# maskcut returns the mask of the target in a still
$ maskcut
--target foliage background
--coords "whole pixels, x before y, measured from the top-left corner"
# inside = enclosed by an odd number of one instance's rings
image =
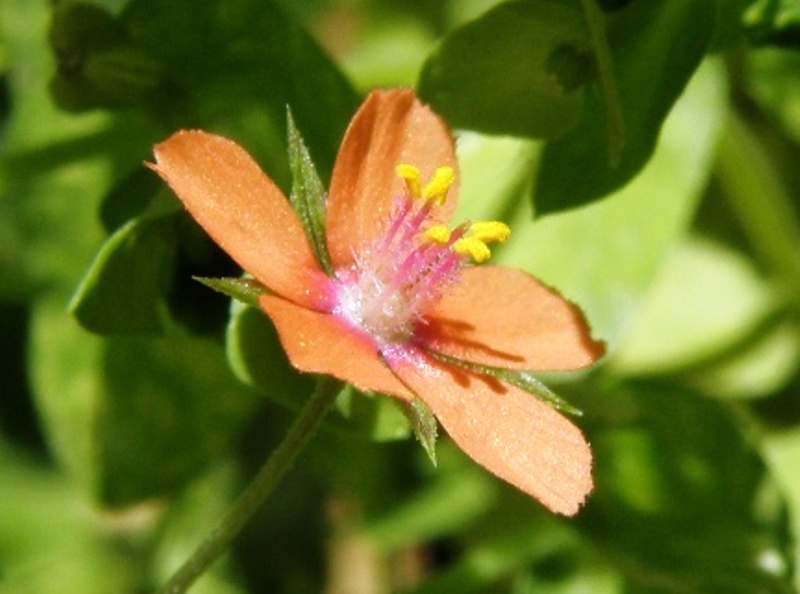
[[[577,421],[595,447],[597,488],[576,519],[556,518],[475,466],[442,438],[435,470],[410,435],[404,420],[387,400],[343,393],[339,407],[292,474],[195,592],[451,593],[789,593],[798,591],[796,538],[800,527],[800,227],[798,223],[800,124],[800,8],[794,0],[413,0],[127,0],[99,0],[88,5],[34,0],[0,0],[0,502],[0,592],[147,592],[163,581],[215,521],[272,448],[310,387],[309,379],[291,371],[266,318],[193,282],[190,276],[231,276],[239,272],[180,210],[178,203],[143,164],[154,145],[179,127],[200,127],[230,136],[248,148],[287,190],[285,111],[288,104],[324,177],[329,174],[341,134],[365,91],[375,86],[414,86],[458,131],[462,218],[500,217],[515,231],[496,259],[536,274],[582,306],[610,353],[592,372],[543,378],[585,412]]]

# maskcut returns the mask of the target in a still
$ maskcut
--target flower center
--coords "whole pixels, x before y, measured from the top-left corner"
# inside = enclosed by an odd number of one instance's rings
[[[449,288],[458,282],[462,265],[470,260],[480,264],[491,256],[487,243],[506,240],[510,232],[507,226],[498,222],[465,223],[452,230],[431,219],[434,206],[442,204],[454,178],[454,171],[448,167],[438,168],[429,183],[422,189],[420,182],[420,172],[415,166],[403,164],[397,167],[397,174],[406,181],[406,193],[397,199],[383,235],[367,241],[354,257],[354,264],[347,269],[337,271],[338,291],[334,313],[367,332],[382,346],[407,342],[412,338],[418,325],[424,322],[424,316]]]

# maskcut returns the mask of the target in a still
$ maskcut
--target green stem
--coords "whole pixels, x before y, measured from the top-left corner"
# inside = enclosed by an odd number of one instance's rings
[[[291,467],[296,456],[303,448],[318,427],[335,400],[341,388],[340,383],[328,378],[321,378],[315,391],[289,429],[285,438],[272,453],[253,480],[216,527],[208,534],[206,538],[195,550],[189,559],[179,568],[158,592],[158,594],[183,594],[221,555],[244,526],[263,503]]]
[[[613,62],[606,32],[605,15],[594,0],[581,0],[588,28],[596,56],[599,79],[608,121],[609,144],[608,157],[611,165],[616,168],[620,163],[625,142],[625,130],[623,113],[613,71]]]
[[[717,172],[719,181],[730,204],[759,259],[780,281],[783,288],[791,295],[795,307],[800,306],[800,227],[791,197],[784,186],[776,169],[752,132],[737,114],[731,113],[722,131],[718,147]]]

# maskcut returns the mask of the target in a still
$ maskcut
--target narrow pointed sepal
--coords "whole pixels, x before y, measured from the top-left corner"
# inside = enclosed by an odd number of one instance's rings
[[[436,443],[438,435],[438,423],[433,413],[427,405],[420,398],[416,397],[409,401],[400,401],[403,410],[409,420],[417,438],[434,466],[437,466],[436,451]]]
[[[213,289],[249,306],[258,307],[258,300],[261,295],[268,294],[269,290],[256,280],[251,278],[233,277],[214,278],[204,277],[192,277],[197,281]]]
[[[327,248],[325,229],[326,201],[326,192],[309,151],[295,123],[290,110],[287,108],[288,157],[292,176],[292,188],[289,199],[302,224],[313,251],[321,267],[329,276],[333,276],[333,270]]]

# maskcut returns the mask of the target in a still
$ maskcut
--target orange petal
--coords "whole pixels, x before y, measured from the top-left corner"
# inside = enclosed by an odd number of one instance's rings
[[[541,502],[552,511],[567,515],[575,515],[593,487],[591,472],[592,457],[590,448],[580,430],[567,419],[543,402],[516,388],[501,384],[495,380],[451,367],[421,353],[416,358],[402,357],[392,362],[395,373],[428,405],[451,437],[463,451],[488,470]]]
[[[306,309],[276,296],[262,295],[259,301],[260,307],[272,319],[291,364],[300,371],[330,375],[355,386],[360,390],[384,393],[408,400],[412,398],[410,392],[394,375],[378,355],[377,347],[369,336],[350,327],[332,315]]]
[[[381,233],[393,208],[395,198],[402,195],[406,189],[404,183],[396,174],[395,167],[404,162],[420,168],[423,186],[438,166],[449,166],[457,170],[453,140],[447,128],[440,118],[418,101],[411,90],[373,91],[367,98],[351,122],[343,140],[334,168],[329,195],[327,217],[327,234],[329,251],[334,266],[348,265],[352,260],[352,255],[364,242],[372,239]],[[446,203],[434,210],[434,219],[448,221],[455,207],[458,181],[449,189]]]
[[[494,266],[464,268],[460,282],[447,292],[443,298],[426,317],[428,324],[420,327],[416,339],[429,349],[463,360],[486,365],[516,369],[547,371],[576,369],[589,365],[604,353],[604,344],[592,340],[588,326],[580,310],[574,305],[523,271]]]
[[[310,293],[311,288],[322,286],[325,280],[308,242],[299,219],[280,190],[263,172],[246,151],[230,140],[200,131],[180,131],[155,147],[156,164],[150,165],[170,186],[194,218],[205,230],[240,266],[273,291],[297,302],[316,307],[325,298]]]

